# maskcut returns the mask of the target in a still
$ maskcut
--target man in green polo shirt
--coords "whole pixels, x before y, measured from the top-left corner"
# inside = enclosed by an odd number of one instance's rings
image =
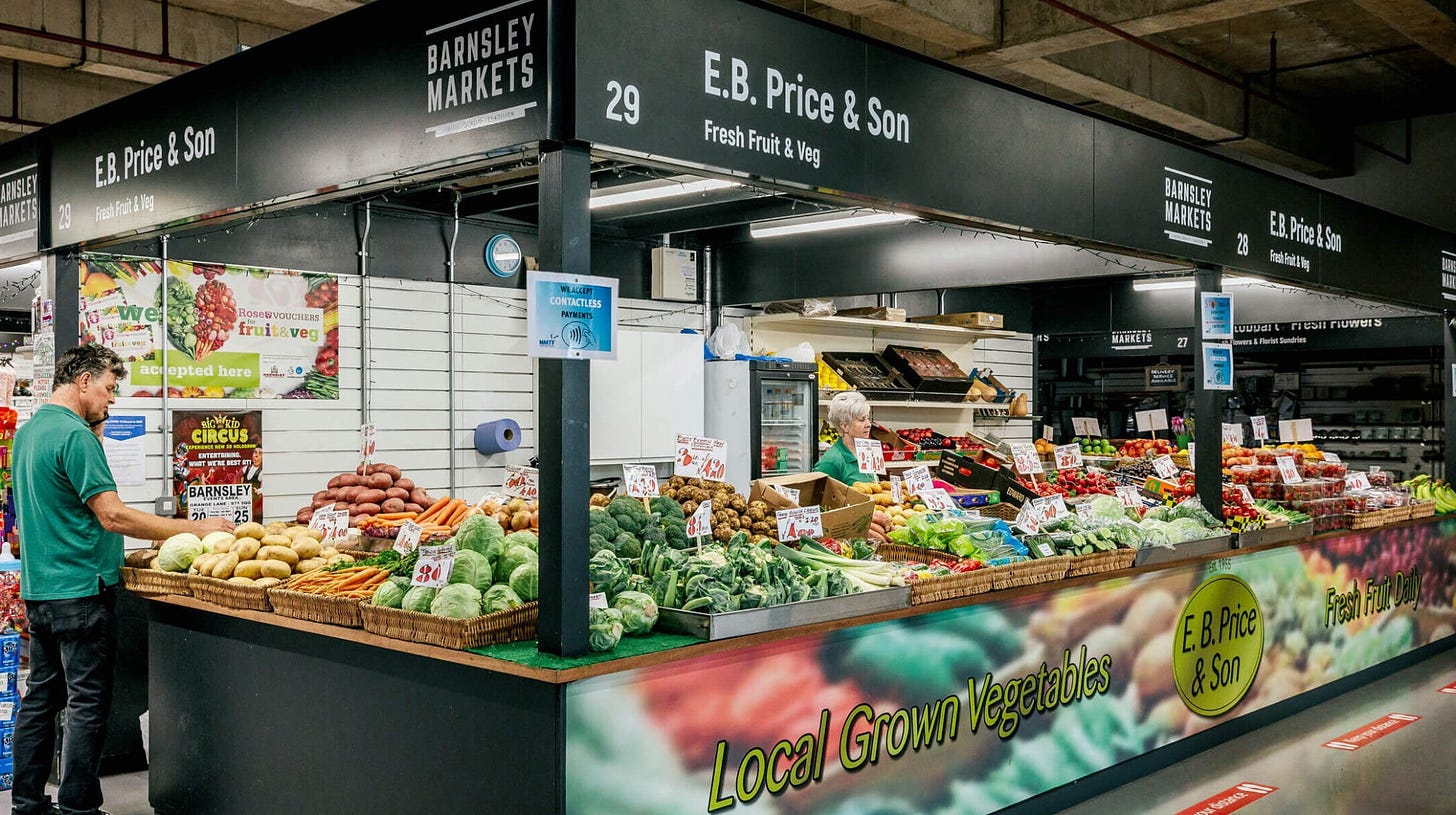
[[[126,374],[122,360],[108,348],[92,345],[67,350],[56,362],[53,396],[16,433],[13,461],[13,485],[21,548],[21,593],[26,606],[30,637],[30,673],[13,736],[15,767],[11,815],[96,815],[103,800],[98,772],[111,700],[117,649],[115,595],[123,553],[123,535],[151,541],[187,531],[200,535],[233,528],[225,518],[195,522],[164,518],[129,508],[120,500],[96,430],[106,419],[120,378]],[[61,782],[55,807],[45,792],[55,748],[55,716],[66,710]]]

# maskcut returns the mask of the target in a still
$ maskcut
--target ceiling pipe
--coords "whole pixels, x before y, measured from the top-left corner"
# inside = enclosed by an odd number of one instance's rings
[[[0,23],[0,32],[14,34],[48,40],[85,48],[89,48],[154,62],[188,68],[202,68],[203,63],[173,57],[165,53],[154,53],[83,38],[75,37],[7,23]]]

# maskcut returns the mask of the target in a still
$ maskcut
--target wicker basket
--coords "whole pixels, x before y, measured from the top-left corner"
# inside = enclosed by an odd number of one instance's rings
[[[1133,549],[1118,549],[1113,551],[1100,551],[1085,555],[1071,556],[1065,577],[1070,577],[1114,571],[1131,567],[1135,561],[1137,552]]]
[[[1020,513],[1020,508],[1012,506],[1011,504],[1004,502],[978,508],[984,517],[992,517],[1007,521],[1009,523],[1014,522]]]
[[[975,571],[930,578],[918,579],[910,583],[911,591],[911,606],[919,605],[981,594],[991,590],[994,582],[993,568],[983,568]]]
[[[895,543],[879,542],[874,544],[875,553],[884,561],[901,562],[912,561],[922,563],[928,563],[933,560],[959,560],[958,556],[946,551]]]
[[[310,621],[360,629],[363,625],[360,610],[361,599],[328,596],[295,591],[280,587],[268,589],[268,597],[274,612],[280,615]]]
[[[1390,507],[1385,510],[1389,515],[1390,522],[1397,522],[1411,519],[1411,507],[1407,504],[1406,506]]]
[[[130,567],[124,567],[120,569],[123,586],[132,592],[143,595],[170,595],[189,596],[191,592],[187,574],[182,573],[168,572],[151,569],[145,569]]]
[[[194,575],[189,577],[189,584],[193,597],[228,608],[272,612],[272,606],[268,597],[268,588],[231,583],[225,580]]]
[[[1067,556],[1054,556],[997,567],[989,569],[993,576],[993,590],[1001,590],[1060,580],[1068,573],[1070,558]]]
[[[540,603],[533,601],[514,609],[466,619],[454,619],[418,612],[375,606],[365,601],[359,606],[364,629],[369,632],[397,639],[461,650],[496,644],[535,639]]]
[[[1350,521],[1350,529],[1355,530],[1366,530],[1386,525],[1393,520],[1386,509],[1358,513],[1351,513],[1347,516]]]
[[[1410,506],[1410,519],[1416,519],[1434,516],[1436,509],[1435,502],[1429,501],[1414,502]]]

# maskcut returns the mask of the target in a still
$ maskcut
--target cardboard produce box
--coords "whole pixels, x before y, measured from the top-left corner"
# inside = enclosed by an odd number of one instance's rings
[[[1029,489],[1020,483],[1014,471],[1008,467],[1004,467],[998,472],[995,489],[1001,494],[1003,502],[1019,507],[1040,496],[1033,490]]]
[[[780,476],[754,480],[750,494],[750,500],[762,500],[775,510],[796,506],[768,486],[775,484],[800,490],[799,506],[820,506],[824,531],[827,536],[838,539],[865,537],[876,505],[873,498],[821,473],[812,473]]]
[[[965,453],[950,451],[943,451],[934,473],[937,478],[958,487],[975,490],[994,490],[998,474],[998,468],[989,467],[980,463]]]
[[[968,312],[940,315],[931,315],[912,318],[911,322],[918,322],[962,327],[967,328],[993,329],[1004,329],[1004,318],[1002,314],[987,312]]]
[[[912,461],[920,451],[919,446],[901,437],[897,433],[879,425],[872,425],[869,433],[870,437],[888,447],[884,454],[884,461]]]

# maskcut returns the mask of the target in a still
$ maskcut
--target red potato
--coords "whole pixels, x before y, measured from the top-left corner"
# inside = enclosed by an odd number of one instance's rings
[[[349,528],[357,528],[361,522],[371,519],[370,516],[354,515],[349,518]]]
[[[410,502],[404,504],[404,508],[400,511],[422,513],[425,509],[417,503]]]
[[[315,497],[311,503],[311,508],[315,510],[325,507],[333,503],[331,499]]]
[[[316,493],[312,496],[312,500],[319,501],[327,497],[328,490],[323,490]]]
[[[361,477],[367,475],[367,468],[365,464],[361,463],[356,467],[355,472],[356,475]]]
[[[386,490],[393,486],[393,478],[386,473],[380,472],[372,475],[366,476],[366,482],[369,487],[380,490]]]
[[[434,499],[429,496],[423,489],[417,488],[411,492],[410,501],[427,509],[434,503]]]
[[[356,486],[361,483],[361,477],[353,474],[344,474],[339,477],[339,487],[347,487]]]
[[[396,486],[386,489],[386,495],[388,499],[398,499],[403,502],[410,497],[410,491]]]
[[[377,514],[381,511],[379,503],[360,503],[353,506],[353,514],[364,516],[372,516]]]
[[[416,489],[416,484],[411,478],[395,476],[394,486],[409,492],[411,492]]]
[[[396,482],[402,478],[402,471],[394,465],[385,464],[379,466],[382,468],[378,471],[387,474]]]
[[[315,510],[311,508],[304,508],[299,510],[296,516],[296,523],[301,524],[307,524],[312,520]]]
[[[373,504],[377,504],[387,499],[387,495],[383,489],[369,489],[362,488],[353,500],[357,504],[362,503]]]
[[[380,471],[379,468],[383,465],[377,464],[366,464],[362,473],[366,477],[371,476]]]
[[[384,513],[399,513],[408,511],[405,503],[401,498],[391,497],[380,504],[380,511]]]
[[[331,490],[341,486],[343,475],[335,475],[327,484],[327,488]]]
[[[340,491],[340,488],[335,488],[324,491],[324,497],[331,501],[338,500]]]

